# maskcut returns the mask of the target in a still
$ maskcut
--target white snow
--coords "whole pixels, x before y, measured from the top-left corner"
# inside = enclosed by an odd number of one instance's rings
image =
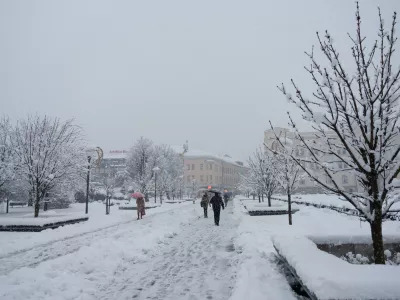
[[[273,243],[279,252],[296,271],[304,284],[320,299],[400,299],[400,286],[397,281],[400,276],[400,268],[396,266],[368,265],[353,265],[323,251],[319,250],[313,242],[304,236],[273,236]]]
[[[103,204],[94,202],[89,204],[89,220],[85,222],[52,229],[45,230],[41,232],[30,233],[22,232],[0,232],[0,239],[1,243],[0,252],[0,258],[17,251],[20,251],[48,243],[61,240],[75,236],[93,232],[101,229],[108,228],[122,224],[129,224],[137,219],[136,211],[130,210],[119,210],[117,206],[112,206],[110,215],[105,216],[105,205]],[[85,204],[74,204],[67,211],[63,210],[59,210],[60,214],[81,215],[85,208]],[[146,216],[150,216],[174,209],[176,207],[169,205],[164,205],[161,207],[150,209],[146,211]],[[0,221],[8,218],[0,216]],[[190,203],[182,203],[185,206]]]
[[[48,217],[42,218],[44,217],[36,218],[31,217],[27,218],[0,218],[0,226],[15,225],[27,225],[42,226],[46,224],[48,224],[65,221],[78,219],[86,217],[86,215],[84,214],[75,214],[77,215],[61,216]]]
[[[215,226],[211,219],[199,218],[202,213],[200,206],[190,204],[152,216],[147,216],[142,220],[120,225],[111,230],[100,232],[89,240],[87,236],[75,237],[60,243],[52,243],[45,248],[37,247],[20,256],[25,259],[30,258],[27,264],[41,255],[48,256],[42,250],[60,251],[60,256],[41,261],[29,267],[7,268],[7,263],[16,255],[0,260],[0,270],[4,271],[0,277],[0,299],[137,299],[225,299],[229,298],[234,282],[234,272],[237,264],[236,253],[231,250],[236,231],[237,222],[229,212],[232,208],[222,210],[220,227]],[[63,245],[69,252],[63,252]],[[173,208],[177,206],[169,205],[165,207]],[[71,243],[79,246],[71,248]]]

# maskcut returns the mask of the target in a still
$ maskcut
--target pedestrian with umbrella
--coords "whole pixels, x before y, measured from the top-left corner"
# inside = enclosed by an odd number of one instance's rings
[[[143,194],[139,192],[135,192],[130,196],[136,199],[137,211],[137,220],[142,219],[145,214],[145,203],[144,196]]]
[[[224,203],[219,193],[220,192],[213,192],[216,194],[211,198],[210,202],[210,206],[211,204],[214,212],[214,221],[216,226],[219,226],[220,215],[221,207],[221,205],[223,210],[225,208]]]

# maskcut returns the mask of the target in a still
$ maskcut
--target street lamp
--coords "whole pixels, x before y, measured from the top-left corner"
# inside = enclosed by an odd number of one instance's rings
[[[92,147],[86,149],[87,161],[88,165],[87,166],[87,172],[86,185],[87,183],[86,192],[86,199],[85,214],[88,214],[89,191],[90,176],[91,164],[95,166],[99,166],[101,161],[103,157],[103,152],[101,148],[99,147]],[[93,161],[92,160],[93,156],[95,156],[97,160]]]
[[[155,167],[154,166],[153,171],[155,175],[155,202],[156,204],[156,200],[157,184],[157,174],[160,170],[160,169],[159,167]]]

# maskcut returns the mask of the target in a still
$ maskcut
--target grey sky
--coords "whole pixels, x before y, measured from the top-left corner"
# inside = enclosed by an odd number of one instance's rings
[[[244,159],[262,142],[263,131],[269,128],[268,119],[278,126],[286,126],[288,108],[299,119],[298,111],[288,103],[276,88],[277,83],[288,82],[292,76],[306,90],[312,87],[302,67],[307,61],[303,53],[316,43],[315,31],[330,29],[340,50],[347,50],[349,43],[346,33],[355,31],[354,16],[355,2],[346,0],[336,1],[151,1],[53,1],[19,1],[0,0],[0,112],[9,115],[14,119],[36,113],[58,116],[63,119],[74,118],[84,129],[90,142],[98,144],[106,149],[128,148],[142,135],[153,139],[156,143],[181,144],[188,138],[190,147],[218,153],[226,153]],[[400,1],[360,1],[365,34],[377,33],[377,5],[381,6],[388,24],[393,10],[400,11]]]

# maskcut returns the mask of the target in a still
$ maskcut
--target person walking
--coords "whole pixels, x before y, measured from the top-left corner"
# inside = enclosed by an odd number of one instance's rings
[[[225,207],[227,207],[227,202],[228,204],[229,197],[227,193],[225,193],[224,196]]]
[[[139,197],[136,199],[137,211],[137,220],[139,220],[139,215],[141,220],[145,214],[145,201],[143,197]]]
[[[203,208],[204,212],[204,218],[208,218],[208,212],[209,198],[207,194],[208,193],[204,193],[204,195],[203,195],[200,203]]]
[[[216,226],[219,226],[220,215],[221,207],[221,205],[224,210],[224,203],[221,197],[218,192],[215,192],[215,195],[211,198],[210,203],[210,207],[212,204],[212,206],[214,213],[214,221]]]

